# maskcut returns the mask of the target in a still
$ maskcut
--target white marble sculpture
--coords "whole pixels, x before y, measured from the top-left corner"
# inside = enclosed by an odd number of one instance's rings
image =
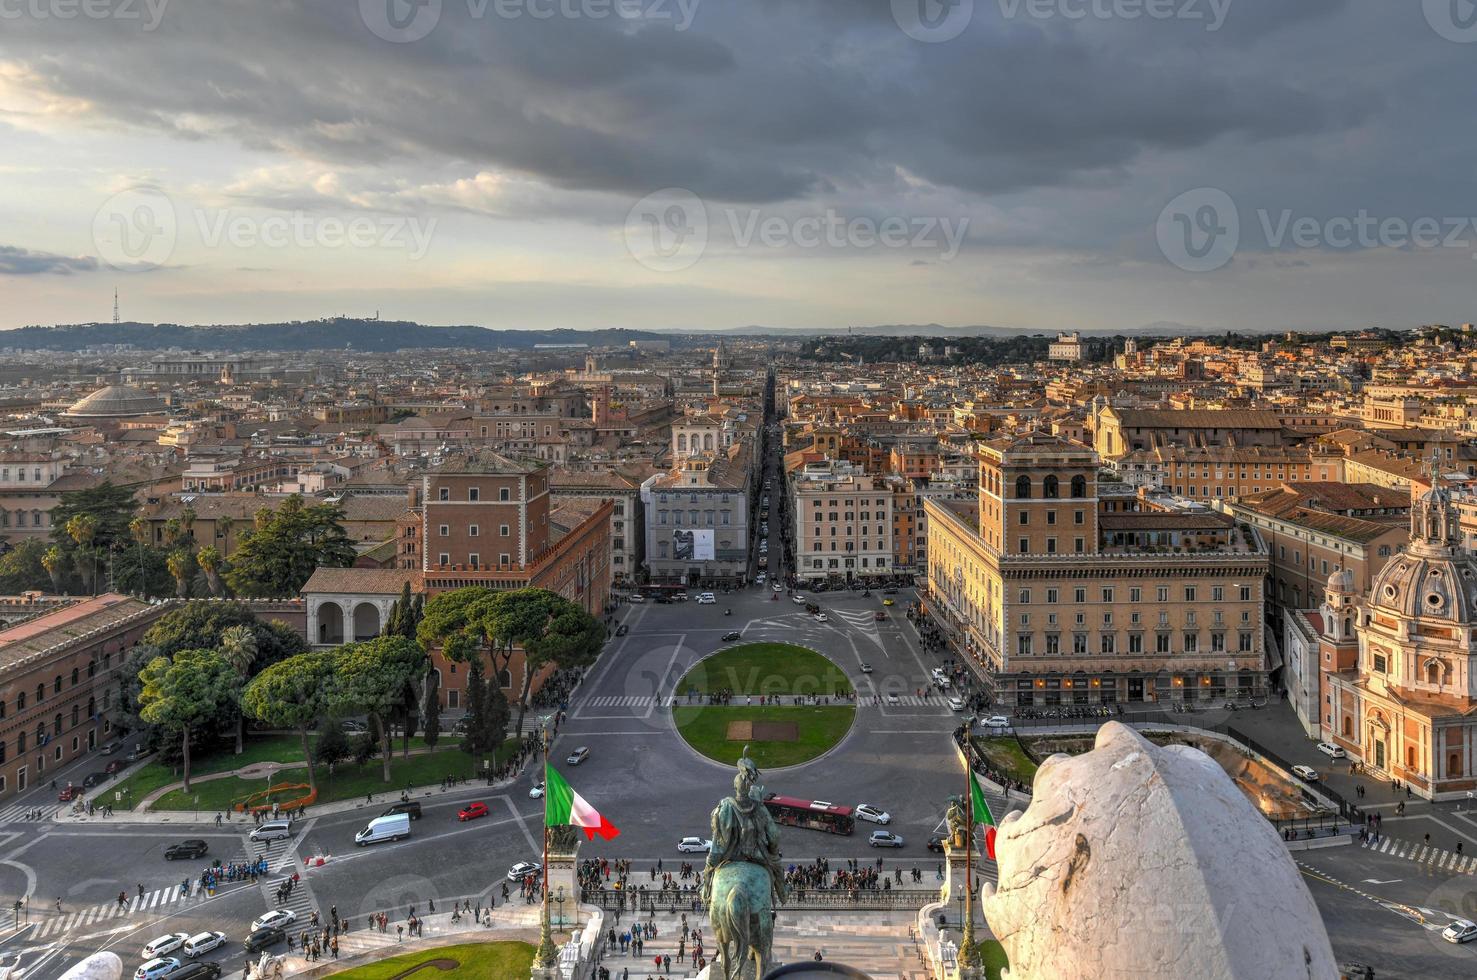
[[[1322,919],[1278,832],[1249,802],[1215,762],[1198,750],[1182,746],[1157,747],[1125,725],[1110,721],[1099,730],[1093,750],[1078,757],[1054,755],[1039,768],[1029,809],[1007,815],[997,829],[998,887],[985,885],[982,898],[987,923],[1008,954],[1010,980],[1059,980],[1063,978],[1132,978],[1136,980],[1263,980],[1270,978],[1322,980],[1339,976]]]
[[[123,962],[117,954],[105,951],[96,953],[79,962],[61,976],[59,980],[120,980],[123,975]]]

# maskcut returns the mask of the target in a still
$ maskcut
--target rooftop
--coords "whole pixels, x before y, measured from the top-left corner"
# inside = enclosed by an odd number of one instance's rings
[[[111,593],[80,601],[0,631],[0,670],[11,667],[48,650],[73,643],[97,631],[119,625],[141,614],[159,608],[140,600],[117,594]]]

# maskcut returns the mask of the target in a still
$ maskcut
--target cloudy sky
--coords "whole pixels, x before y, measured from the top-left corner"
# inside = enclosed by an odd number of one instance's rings
[[[0,327],[108,319],[115,287],[127,320],[215,323],[367,315],[502,327],[821,327],[900,322],[1130,330],[1161,321],[1227,329],[1334,328],[1477,320],[1477,134],[1472,125],[1477,15],[1471,0],[704,0],[0,0]]]

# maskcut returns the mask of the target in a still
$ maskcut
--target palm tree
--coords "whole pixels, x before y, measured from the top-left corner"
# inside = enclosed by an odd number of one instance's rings
[[[252,627],[245,625],[238,625],[227,629],[221,634],[220,651],[226,661],[236,673],[243,686],[257,657],[258,651],[256,634]],[[239,755],[244,751],[244,731],[245,719],[243,713],[238,719],[235,753]]]
[[[184,536],[193,538],[193,525],[198,515],[192,508],[187,506],[181,512],[179,518],[180,527]]]
[[[196,568],[196,564],[193,555],[185,550],[179,549],[170,553],[167,560],[167,566],[170,573],[176,580],[177,594],[179,598],[188,598],[190,581]]]
[[[80,513],[73,516],[65,525],[65,531],[78,547],[79,552],[92,552],[92,571],[90,579],[90,591],[96,596],[97,577],[96,554],[91,548],[97,529],[97,519],[90,514]]]
[[[61,580],[62,570],[65,563],[65,556],[58,546],[52,544],[43,554],[40,560],[43,567],[51,578],[53,591],[56,595],[61,593]]]
[[[231,551],[230,542],[230,535],[234,525],[234,519],[229,516],[223,516],[218,518],[215,525],[216,531],[222,538],[222,542],[221,551],[224,556],[229,556]]]
[[[196,554],[196,560],[200,568],[204,573],[211,595],[215,597],[220,597],[224,591],[219,572],[222,559],[219,551],[212,545],[206,545]]]
[[[169,518],[164,525],[164,543],[171,546],[178,542],[182,536],[182,524],[178,518]]]

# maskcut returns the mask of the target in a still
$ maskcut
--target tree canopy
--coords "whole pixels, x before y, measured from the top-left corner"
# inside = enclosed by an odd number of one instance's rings
[[[172,659],[160,656],[150,661],[140,674],[142,684],[139,694],[140,716],[145,722],[163,727],[177,733],[180,737],[183,761],[183,786],[185,793],[190,791],[190,744],[192,729],[233,708],[237,691],[237,676],[221,655],[213,650],[191,649],[178,651]]]
[[[333,702],[337,659],[335,652],[314,652],[300,654],[267,667],[248,684],[242,694],[242,707],[245,714],[274,727],[292,728],[299,731],[304,757],[307,761],[310,786],[316,789],[314,758],[308,743],[308,730],[327,715]]]
[[[368,713],[381,740],[384,782],[390,782],[390,719],[404,708],[406,684],[419,676],[426,668],[427,658],[424,650],[416,641],[397,636],[383,636],[365,642],[345,645],[337,650],[336,683],[332,689],[332,710],[335,715],[345,715],[360,711]]]
[[[276,509],[259,512],[252,528],[243,532],[224,576],[226,583],[239,595],[251,597],[285,597],[297,595],[317,567],[349,567],[357,555],[343,527],[344,511],[339,505],[325,503],[305,504],[301,495],[293,494]]]

